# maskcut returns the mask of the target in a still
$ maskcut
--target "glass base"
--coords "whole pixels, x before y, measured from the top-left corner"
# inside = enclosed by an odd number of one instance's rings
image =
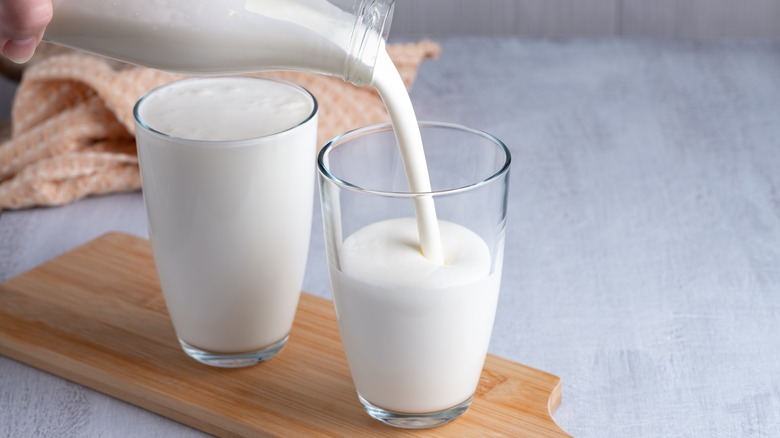
[[[404,413],[389,411],[371,404],[358,393],[358,397],[365,411],[373,418],[378,420],[383,423],[399,428],[414,429],[420,429],[440,426],[450,422],[463,414],[469,407],[473,397],[470,397],[463,402],[455,406],[442,411],[429,413]]]
[[[210,366],[226,368],[237,368],[251,366],[268,360],[274,356],[285,346],[289,335],[287,335],[279,341],[260,350],[249,352],[233,354],[227,353],[214,353],[205,351],[191,345],[179,338],[180,344],[185,353],[197,361]]]

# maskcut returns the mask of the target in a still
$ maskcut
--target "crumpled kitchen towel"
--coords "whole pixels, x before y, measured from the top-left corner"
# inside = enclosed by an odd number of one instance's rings
[[[141,95],[153,88],[185,76],[126,64],[79,52],[58,50],[56,54],[39,60],[25,69],[13,103],[10,136],[0,143],[0,210],[62,205],[86,196],[139,189],[141,185],[134,139],[133,105]],[[299,72],[273,72],[258,75],[286,79],[305,87],[315,95],[319,104],[318,145],[342,132],[362,126],[387,120],[387,115],[379,97],[372,88],[354,86],[335,78]],[[415,43],[388,45],[388,52],[402,75],[407,88],[411,86],[422,61],[437,57],[441,49],[435,42],[423,41]]]

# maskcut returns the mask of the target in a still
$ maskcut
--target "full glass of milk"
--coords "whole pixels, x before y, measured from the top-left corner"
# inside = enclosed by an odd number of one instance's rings
[[[215,77],[187,79],[154,89],[140,99],[134,109],[143,190],[155,263],[168,310],[181,345],[188,355],[205,364],[223,367],[242,367],[270,359],[285,345],[296,311],[308,253],[315,181],[312,166],[316,155],[317,101],[308,91],[291,83],[249,77]]]
[[[495,315],[503,263],[510,153],[501,141],[485,132],[447,123],[419,123],[430,178],[431,192],[410,192],[401,154],[391,125],[368,126],[342,135],[329,142],[318,155],[319,182],[331,286],[343,344],[359,400],[369,415],[385,423],[404,428],[421,428],[442,425],[460,416],[469,407],[484,364]],[[444,262],[424,256],[420,246],[422,227],[417,227],[415,201],[423,199],[435,206]]]

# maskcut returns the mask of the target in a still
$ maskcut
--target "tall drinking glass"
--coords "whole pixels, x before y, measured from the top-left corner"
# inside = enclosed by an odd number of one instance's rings
[[[408,189],[404,168],[391,125],[368,126],[339,136],[323,147],[318,158],[319,182],[331,286],[342,339],[359,400],[369,415],[394,427],[417,428],[437,426],[453,420],[467,410],[477,386],[489,344],[499,292],[504,248],[510,153],[501,141],[486,133],[454,124],[421,122],[420,126],[433,192],[412,194]],[[432,198],[438,218],[445,261],[442,266],[426,259],[421,251],[413,200],[419,197]]]
[[[187,79],[155,89],[140,99],[134,110],[143,190],[154,257],[167,307],[182,348],[189,356],[207,365],[239,368],[272,358],[286,343],[298,303],[308,253],[315,182],[313,164],[316,152],[317,104],[310,92],[290,83],[257,78],[210,78]]]

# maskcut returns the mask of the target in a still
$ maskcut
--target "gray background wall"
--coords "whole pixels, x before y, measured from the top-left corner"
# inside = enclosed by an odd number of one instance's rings
[[[438,37],[472,35],[510,35],[559,38],[616,36],[708,39],[713,38],[780,38],[780,0],[396,0],[396,10],[390,35],[397,37]]]

